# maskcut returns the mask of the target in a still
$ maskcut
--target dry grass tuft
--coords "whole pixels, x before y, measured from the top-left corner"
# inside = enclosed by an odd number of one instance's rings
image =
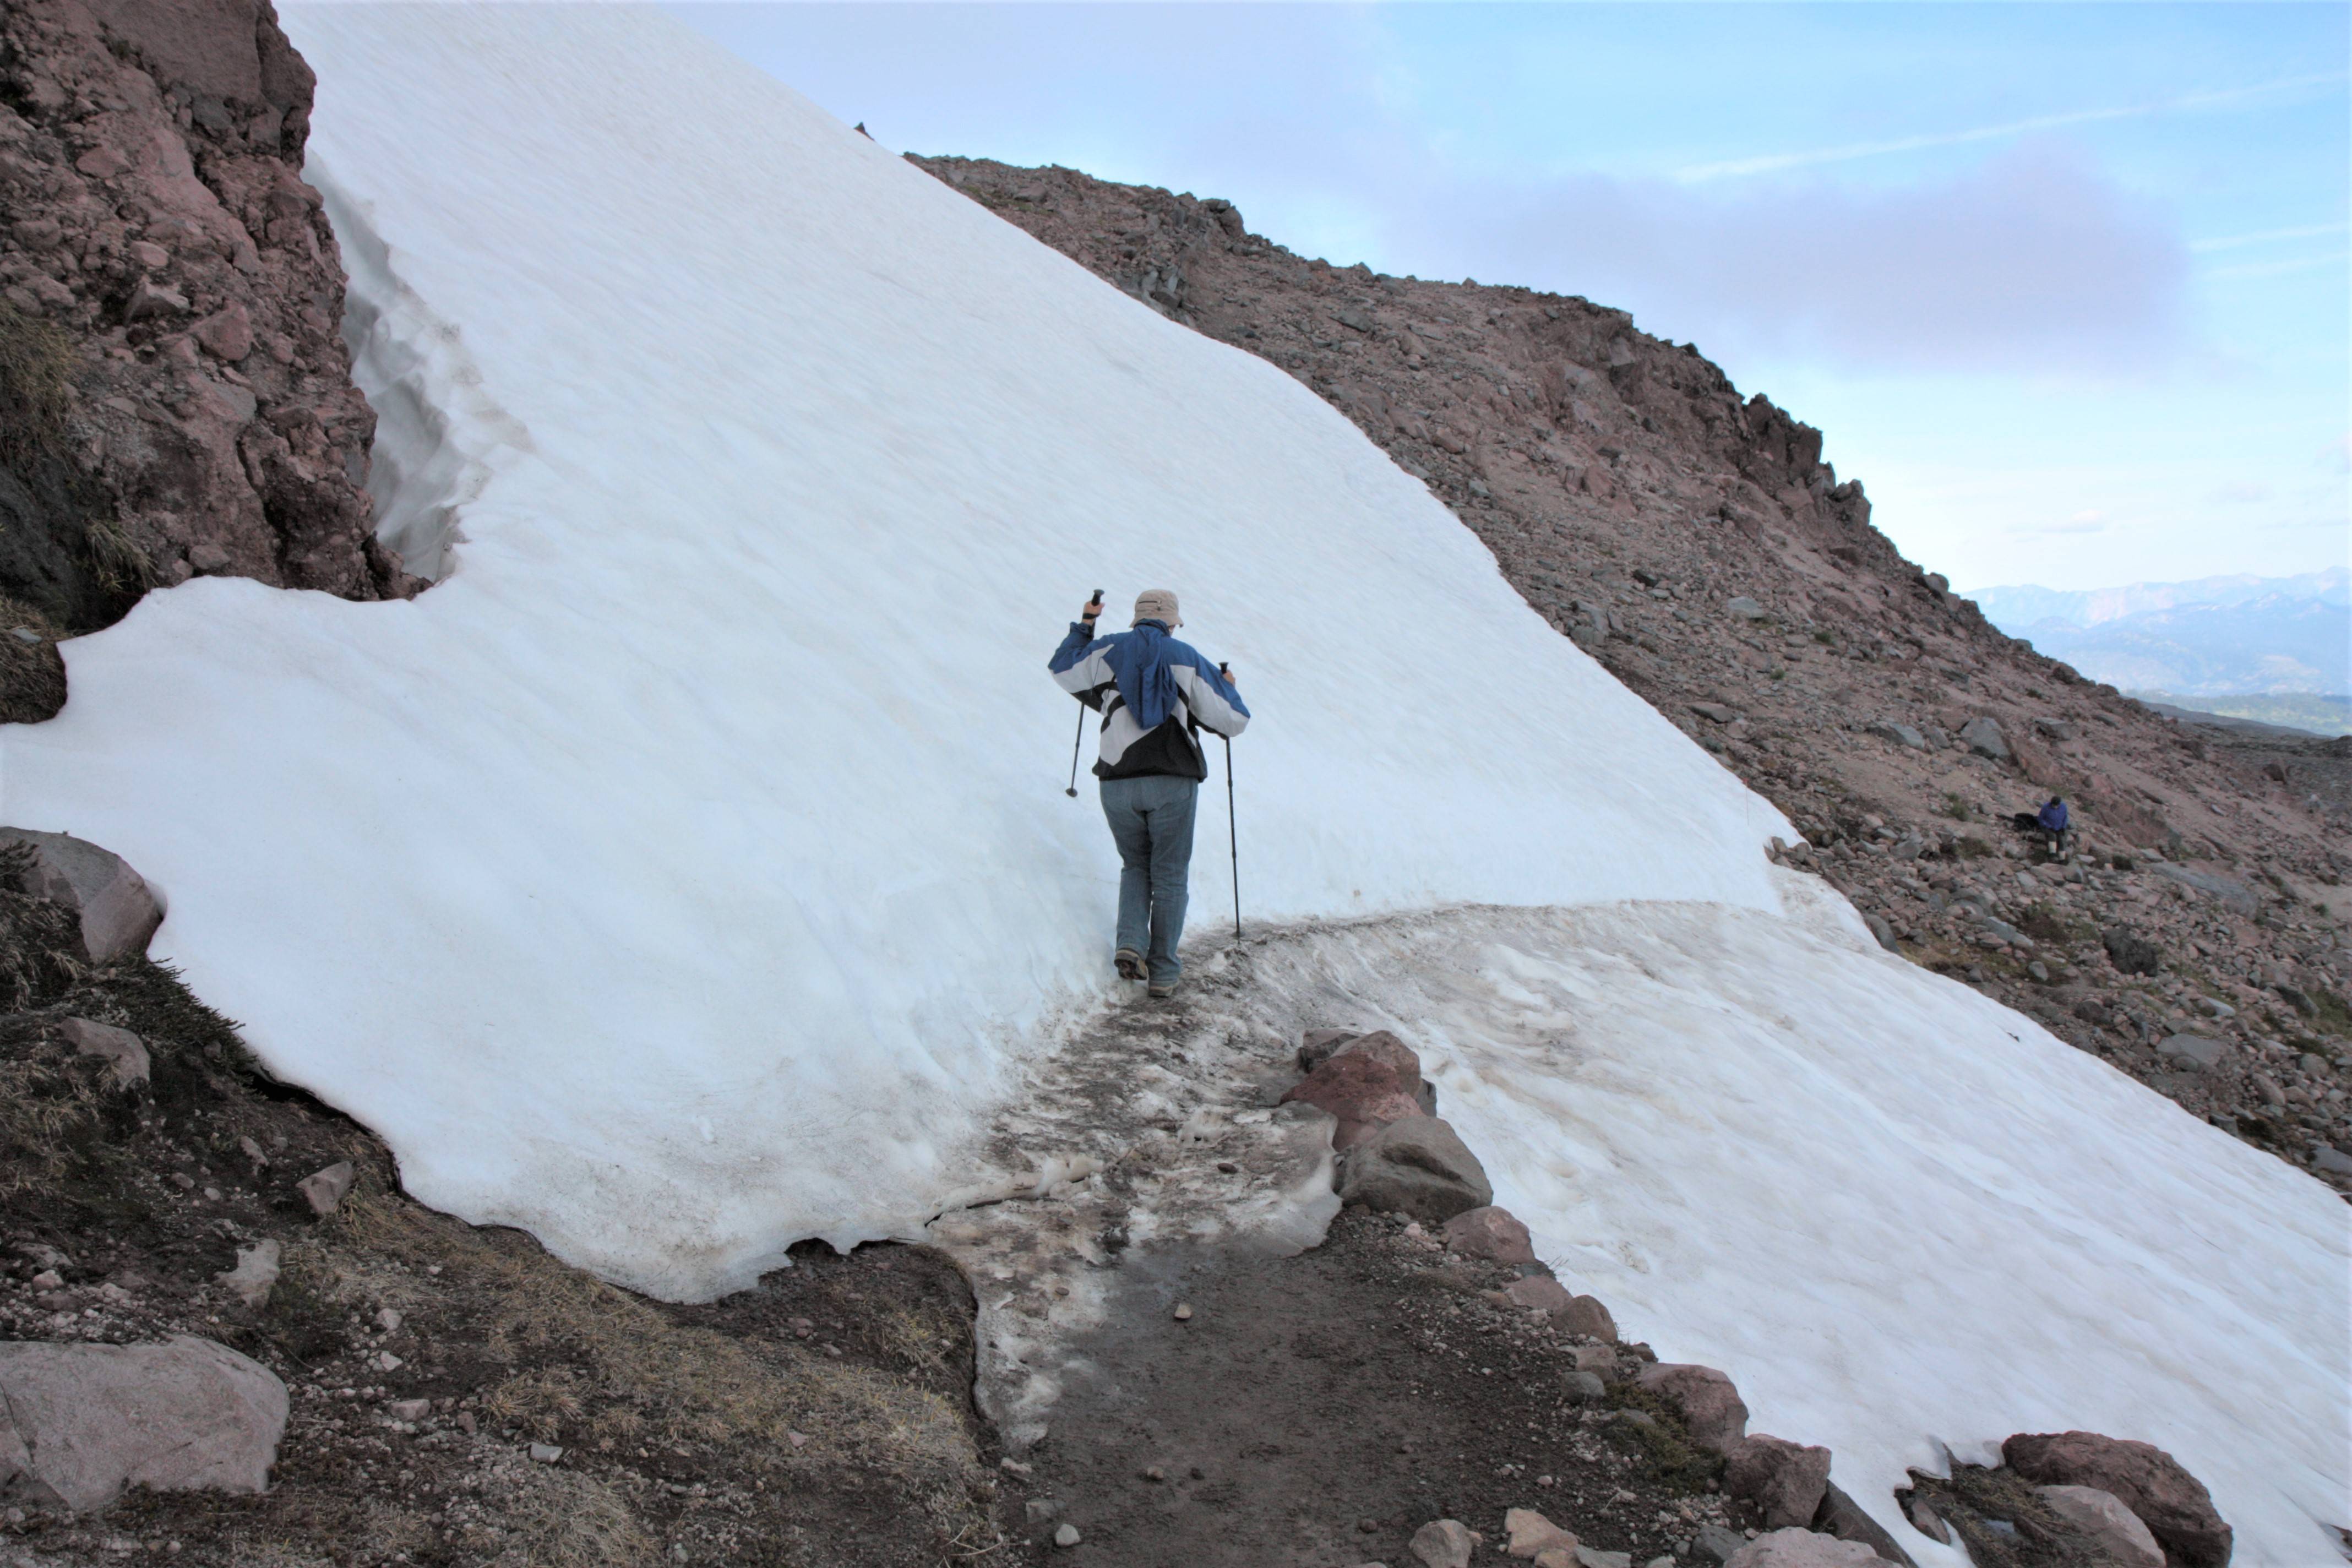
[[[656,1562],[658,1551],[653,1538],[640,1526],[622,1500],[603,1483],[583,1473],[549,1470],[536,1474],[509,1499],[507,1519],[522,1540],[493,1560],[494,1568],[636,1568]]]
[[[55,453],[63,441],[73,361],[72,340],[61,328],[41,318],[28,315],[0,300],[0,461],[17,468],[46,453]]]

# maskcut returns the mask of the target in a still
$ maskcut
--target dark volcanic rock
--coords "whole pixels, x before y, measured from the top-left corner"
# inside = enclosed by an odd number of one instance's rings
[[[2064,1434],[2013,1435],[2002,1444],[2003,1460],[2023,1479],[2039,1484],[2090,1487],[2113,1494],[2145,1522],[2177,1568],[2224,1568],[2231,1556],[2233,1531],[2219,1515],[2204,1485],[2164,1451],[2148,1444],[2078,1431]]]

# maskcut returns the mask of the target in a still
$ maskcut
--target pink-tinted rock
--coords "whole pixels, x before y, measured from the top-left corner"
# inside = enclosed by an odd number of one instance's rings
[[[1546,1551],[1561,1550],[1572,1560],[1579,1543],[1578,1537],[1552,1522],[1548,1517],[1535,1510],[1516,1508],[1507,1510],[1505,1519],[1506,1551],[1510,1557],[1521,1559],[1537,1559]]]
[[[1725,1563],[1723,1568],[1878,1568],[1884,1561],[1866,1545],[1797,1528],[1786,1528],[1763,1534],[1741,1546]]]
[[[1374,1031],[1358,1036],[1336,1047],[1331,1054],[1333,1059],[1344,1057],[1367,1058],[1388,1066],[1395,1074],[1400,1087],[1407,1095],[1418,1096],[1423,1082],[1418,1054],[1389,1031]]]
[[[86,265],[62,277],[10,275],[12,304],[45,311],[63,329],[79,413],[70,487],[62,472],[0,500],[8,549],[0,555],[0,588],[76,633],[114,623],[149,586],[184,582],[189,546],[220,546],[239,575],[364,600],[404,596],[421,586],[376,537],[364,477],[375,417],[352,381],[337,330],[345,285],[334,238],[301,172],[312,80],[265,0],[12,0],[0,9],[0,53],[19,89],[0,172],[0,219],[38,237],[56,224]],[[185,374],[201,360],[253,366],[261,347],[290,371],[238,382]],[[111,531],[103,542],[90,537],[97,518]]]
[[[193,334],[202,346],[220,359],[231,363],[241,362],[250,353],[254,345],[254,333],[250,313],[242,302],[233,301],[193,328]]]
[[[81,1511],[101,1508],[135,1484],[157,1490],[205,1489],[262,1492],[289,1408],[285,1385],[264,1367],[211,1341],[180,1335],[160,1344],[121,1345],[0,1342],[0,1492]]]
[[[2089,1537],[2117,1568],[2165,1568],[2165,1553],[2145,1522],[2114,1494],[2099,1489],[2076,1485],[2050,1485],[2037,1489],[2042,1499],[2055,1513]]]
[[[1421,1114],[1421,1106],[1402,1085],[1394,1067],[1372,1056],[1342,1053],[1325,1059],[1307,1079],[1286,1092],[1282,1100],[1307,1103],[1332,1113],[1339,1121],[1333,1145],[1337,1151],[1350,1150],[1382,1126]]]
[[[1445,1223],[1443,1235],[1446,1247],[1456,1253],[1506,1264],[1534,1263],[1536,1258],[1528,1227],[1501,1207],[1490,1205],[1464,1212]]]
[[[1572,1299],[1570,1292],[1549,1275],[1532,1275],[1514,1281],[1500,1293],[1512,1305],[1555,1314],[1565,1310]]]
[[[2090,1487],[2113,1494],[2147,1526],[2175,1568],[2223,1568],[2231,1555],[2234,1533],[2215,1510],[2207,1489],[2166,1452],[2147,1443],[2074,1430],[2063,1434],[2014,1435],[2002,1444],[2003,1460],[2024,1479],[2042,1485]]]
[[[112,179],[128,172],[131,166],[130,160],[120,151],[110,146],[102,145],[91,149],[76,159],[74,167],[80,173],[96,179]]]
[[[355,1168],[351,1161],[341,1161],[321,1169],[296,1184],[316,1215],[323,1216],[332,1213],[351,1189],[355,1180]]]
[[[1827,1447],[1802,1446],[1765,1434],[1744,1437],[1729,1448],[1724,1487],[1728,1495],[1756,1510],[1765,1530],[1810,1526],[1825,1495],[1832,1458]]]
[[[175,316],[186,312],[190,307],[188,300],[175,289],[147,278],[141,278],[133,286],[124,306],[125,323],[135,323],[153,318]]]
[[[1568,1332],[1613,1344],[1617,1342],[1619,1334],[1612,1314],[1604,1304],[1591,1295],[1577,1295],[1572,1297],[1568,1306],[1554,1316],[1559,1326]]]
[[[1636,1379],[1640,1386],[1670,1399],[1681,1415],[1695,1442],[1717,1453],[1727,1453],[1744,1437],[1748,1412],[1728,1376],[1717,1370],[1696,1364],[1661,1363],[1645,1367]]]

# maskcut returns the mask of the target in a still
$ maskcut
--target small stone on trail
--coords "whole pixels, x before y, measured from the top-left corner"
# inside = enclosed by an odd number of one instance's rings
[[[1598,1374],[1605,1378],[1615,1371],[1616,1352],[1612,1345],[1605,1344],[1575,1346],[1571,1353],[1573,1363],[1577,1370]]]
[[[1014,1459],[1008,1456],[1000,1458],[999,1468],[1008,1473],[1021,1479],[1026,1479],[1032,1475],[1034,1468],[1030,1465]],[[804,1442],[806,1438],[797,1434],[788,1434],[792,1438],[795,1448]]]
[[[413,1423],[425,1419],[431,1412],[431,1400],[423,1398],[414,1398],[390,1402],[385,1407],[387,1415],[394,1420]]]
[[[1566,1331],[1614,1345],[1618,1341],[1618,1332],[1612,1315],[1604,1304],[1591,1295],[1573,1296],[1566,1307],[1554,1314],[1556,1323]]]
[[[1411,1550],[1426,1568],[1468,1568],[1475,1543],[1472,1532],[1460,1521],[1448,1519],[1425,1523],[1412,1538]]]
[[[1592,1373],[1584,1371],[1570,1371],[1565,1375],[1564,1381],[1568,1396],[1571,1404],[1581,1405],[1590,1404],[1603,1398],[1606,1393],[1606,1385],[1601,1377]]]
[[[303,1179],[297,1186],[316,1215],[322,1217],[332,1213],[350,1191],[355,1179],[355,1168],[351,1161],[341,1161],[328,1166]]]
[[[1883,1568],[1883,1559],[1866,1544],[1796,1528],[1770,1531],[1746,1542],[1725,1562],[1725,1568]]]
[[[1065,1549],[1073,1548],[1079,1544],[1082,1539],[1081,1533],[1076,1526],[1065,1521],[1055,1531],[1053,1538],[1055,1547]]]
[[[388,1334],[398,1331],[404,1320],[403,1315],[394,1309],[385,1308],[379,1310],[375,1316],[375,1321],[382,1331]]]
[[[796,1450],[805,1446],[810,1440],[808,1436],[800,1432],[788,1430],[786,1436],[791,1447]],[[1013,1469],[1014,1473],[1025,1476],[1030,1468],[1025,1466],[1015,1466],[1013,1461],[1007,1459],[1002,1462],[1009,1469]]]
[[[1190,1320],[1193,1314],[1193,1310],[1189,1303],[1179,1303],[1175,1308],[1173,1313],[1175,1320],[1181,1321]]]
[[[1029,1523],[1035,1524],[1053,1518],[1059,1512],[1059,1502],[1055,1499],[1040,1498],[1029,1500],[1024,1503],[1024,1515]]]
[[[1144,1469],[1143,1477],[1146,1480],[1157,1483],[1165,1480],[1165,1471],[1161,1467],[1154,1466]]]
[[[1505,1519],[1506,1549],[1510,1557],[1533,1558],[1548,1549],[1564,1546],[1567,1552],[1573,1552],[1579,1544],[1576,1537],[1536,1510],[1514,1508],[1507,1511]]]
[[[279,1276],[279,1244],[274,1239],[265,1238],[252,1247],[238,1249],[235,1268],[217,1274],[216,1279],[230,1289],[249,1308],[257,1310],[266,1304]]]
[[[564,1452],[562,1447],[542,1443],[532,1443],[529,1448],[529,1457],[535,1464],[552,1465],[560,1461]]]
[[[1608,1552],[1580,1546],[1576,1553],[1576,1562],[1583,1568],[1632,1568],[1632,1554],[1626,1552]]]
[[[1445,1245],[1450,1251],[1506,1264],[1532,1263],[1536,1261],[1528,1227],[1504,1208],[1487,1205],[1454,1216],[1445,1223],[1444,1232]]]

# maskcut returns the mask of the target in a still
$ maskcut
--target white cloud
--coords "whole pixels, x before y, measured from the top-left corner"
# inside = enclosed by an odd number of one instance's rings
[[[1708,354],[1793,353],[1856,371],[2137,374],[2173,359],[2185,345],[2187,258],[2169,217],[2104,177],[2066,148],[2030,143],[1958,174],[1897,188],[1854,188],[1818,179],[1718,192],[1585,174],[1538,189],[1436,185],[1397,224],[1389,250],[1432,258],[1431,276],[1519,279],[1634,309],[1645,331],[1695,341]]]
[[[2347,80],[2347,73],[2341,71],[2305,75],[2238,89],[2187,94],[2143,104],[2060,112],[1981,126],[1824,148],[1721,161],[1688,166],[1675,172],[1677,183],[1696,184],[1986,141],[2007,140],[2084,124],[2226,105]]]
[[[2344,234],[2352,225],[2340,222],[2285,227],[2233,236],[2211,237],[2189,242],[2188,249],[2200,253],[2242,247],[2284,240]]]
[[[2265,502],[2271,500],[2273,491],[2268,484],[2249,480],[2231,480],[2220,486],[2206,497],[2209,502],[2222,504],[2243,504]]]
[[[2254,279],[2289,274],[2326,267],[2344,268],[2352,258],[2352,253],[2338,251],[2326,255],[2262,263],[2250,263],[2205,269],[2201,275],[2210,279]]]

